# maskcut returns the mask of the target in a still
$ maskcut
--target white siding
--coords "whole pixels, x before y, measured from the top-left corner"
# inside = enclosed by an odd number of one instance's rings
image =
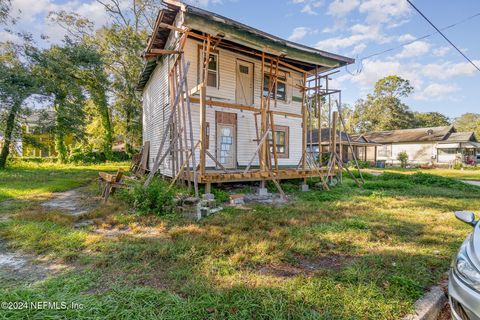
[[[408,163],[423,164],[435,161],[432,157],[436,157],[436,143],[432,142],[419,142],[417,143],[395,143],[391,144],[391,150],[387,157],[382,157],[377,154],[377,160],[386,160],[390,164],[398,164],[401,162],[397,160],[398,154],[404,151],[408,153]],[[382,147],[378,147],[377,150],[381,148]]]
[[[150,152],[148,164],[151,170],[158,151],[170,113],[168,82],[168,74],[169,66],[168,59],[166,56],[157,66],[145,88],[143,94],[143,141],[150,141]],[[164,174],[171,175],[170,168],[171,164],[168,158],[159,170]],[[164,152],[168,149],[168,138],[163,148]]]
[[[143,103],[144,109],[143,122],[144,126],[143,139],[151,142],[149,165],[151,166],[158,151],[164,128],[168,120],[169,111],[168,84],[168,76],[169,64],[165,61],[158,64],[143,92]],[[238,59],[254,63],[254,106],[260,107],[261,83],[261,61],[242,55],[221,49],[218,56],[219,66],[219,84],[218,88],[207,87],[207,98],[218,100],[235,104],[236,80],[236,64]],[[207,106],[207,121],[210,125],[210,131],[209,152],[215,156],[216,140],[215,111],[237,113],[237,160],[239,166],[246,166],[252,158],[257,147],[254,116],[252,112],[218,107]],[[279,165],[297,165],[301,158],[302,126],[302,118],[297,118],[274,115],[275,125],[289,126],[289,158],[279,159]],[[198,58],[200,42],[190,39],[186,43],[184,52],[186,61],[190,63],[188,74],[188,86],[190,90],[198,84]],[[292,101],[292,96],[301,97],[299,90],[287,85],[287,101],[278,101],[276,107],[271,104],[271,109],[275,111],[282,111],[301,115],[301,103]],[[194,138],[196,142],[200,135],[199,104],[192,104],[192,115]],[[300,73],[291,70],[283,69],[289,72],[289,76],[287,80],[291,83],[299,83]],[[214,167],[215,163],[207,156],[206,167]],[[167,175],[171,175],[171,170],[167,167],[162,167],[161,172]],[[196,158],[198,163],[200,153],[197,151]],[[258,165],[257,158],[252,165]],[[165,162],[169,167],[171,162]]]

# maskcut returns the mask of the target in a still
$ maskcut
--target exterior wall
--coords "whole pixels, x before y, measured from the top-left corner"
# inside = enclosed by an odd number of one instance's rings
[[[168,80],[168,73],[173,62],[174,56],[164,56],[162,60],[157,66],[143,92],[143,141],[150,141],[150,149],[149,166],[150,170],[158,151],[159,146],[170,114]],[[261,61],[250,57],[219,48],[218,53],[218,88],[207,87],[207,99],[231,103],[235,103],[237,59],[253,63],[254,67],[254,78],[253,82],[254,98],[253,106],[260,107],[260,98],[262,91]],[[216,134],[215,111],[237,113],[237,163],[239,167],[247,166],[255,152],[257,147],[254,114],[250,111],[243,111],[227,108],[207,106],[206,120],[209,124],[209,151],[214,157],[216,152]],[[276,125],[289,127],[289,153],[287,158],[278,159],[279,165],[284,166],[296,166],[301,158],[302,144],[302,118],[274,115],[274,121]],[[185,60],[190,63],[187,77],[189,90],[197,86],[199,77],[199,47],[202,43],[189,38],[185,45]],[[286,90],[286,101],[277,101],[277,106],[273,106],[273,98],[271,104],[272,111],[282,111],[301,115],[301,93],[288,84]],[[200,129],[199,104],[191,104],[194,139],[196,143],[200,135]],[[289,83],[300,83],[300,74],[292,70],[279,69],[288,72],[287,79]],[[161,173],[167,175],[172,175],[171,164],[168,158],[160,169]],[[215,167],[215,162],[206,156],[206,167]],[[258,165],[258,160],[256,156],[252,166]],[[199,152],[197,148],[196,157],[197,164],[199,160]],[[168,147],[168,142],[164,148],[164,153]],[[187,127],[187,137],[189,137],[189,131]]]
[[[436,150],[436,142],[417,142],[415,143],[399,143],[387,144],[388,150],[387,156],[382,156],[381,151],[382,147],[380,145],[377,149],[377,160],[385,160],[387,164],[400,164],[400,161],[397,160],[398,154],[403,151],[407,152],[409,159],[409,163],[415,163],[419,164],[432,162],[436,162],[437,151]]]
[[[150,170],[151,169],[159,149],[166,125],[167,125],[170,114],[168,83],[169,58],[166,56],[160,61],[146,86],[143,93],[143,142],[150,141],[150,148],[148,165]],[[161,174],[171,175],[171,162],[168,156],[160,168]],[[167,138],[162,154],[169,148]]]

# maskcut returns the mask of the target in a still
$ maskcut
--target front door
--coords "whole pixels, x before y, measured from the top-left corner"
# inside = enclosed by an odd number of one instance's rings
[[[236,103],[249,106],[253,104],[253,95],[254,97],[253,90],[253,63],[247,62],[241,60],[237,60],[236,83]]]
[[[227,124],[217,123],[217,161],[221,164],[226,168],[234,168],[236,159],[236,148],[235,125],[231,124]]]

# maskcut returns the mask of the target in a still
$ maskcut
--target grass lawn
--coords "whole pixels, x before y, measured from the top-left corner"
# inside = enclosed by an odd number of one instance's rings
[[[23,199],[27,200],[35,197],[47,195],[52,192],[56,192],[68,190],[85,184],[97,177],[99,171],[115,171],[121,166],[128,168],[129,163],[117,163],[83,166],[76,166],[47,163],[40,163],[18,162],[10,166],[5,170],[0,170],[0,202],[11,198],[16,199]]]
[[[82,310],[0,310],[0,314],[6,318],[93,319],[343,319],[400,319],[412,310],[414,301],[431,285],[437,283],[448,268],[451,258],[471,228],[455,220],[452,213],[456,210],[478,210],[480,206],[480,188],[467,185],[452,179],[422,174],[410,175],[387,173],[377,178],[369,175],[364,189],[358,189],[350,179],[329,191],[297,192],[298,185],[283,183],[284,187],[295,200],[282,207],[256,205],[245,208],[230,208],[197,223],[171,215],[162,217],[137,215],[116,199],[90,213],[88,217],[97,219],[97,225],[80,229],[72,227],[72,220],[59,213],[44,213],[35,201],[15,212],[11,220],[0,222],[0,235],[11,247],[48,256],[72,265],[74,270],[33,284],[7,283],[0,287],[2,301],[56,301],[75,302],[84,305]],[[16,169],[11,169],[4,176],[16,175]],[[77,176],[64,174],[66,180]]]
[[[446,177],[462,180],[475,180],[480,181],[480,170],[478,169],[473,170],[471,169],[460,170],[436,168],[437,169],[413,169],[391,168],[385,169],[369,169],[365,171],[378,171],[391,172],[398,173],[411,174],[419,172],[424,173]]]

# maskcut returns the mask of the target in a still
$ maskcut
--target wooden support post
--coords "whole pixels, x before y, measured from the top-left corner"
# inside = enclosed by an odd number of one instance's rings
[[[204,176],[205,172],[206,162],[206,138],[207,140],[206,131],[206,86],[202,85],[200,92],[200,132],[201,130],[200,139],[200,176]]]
[[[302,103],[301,107],[302,117],[302,154],[304,155],[302,159],[302,169],[305,170],[306,166],[306,149],[307,125],[306,112],[305,108],[306,96],[306,91],[305,89],[302,93]],[[303,83],[304,86],[306,86],[306,74],[304,74]]]
[[[338,112],[336,111],[333,112],[332,127],[332,133],[331,140],[332,148],[332,152],[336,154],[337,152],[337,128],[338,116]],[[334,161],[335,163],[335,158]]]

